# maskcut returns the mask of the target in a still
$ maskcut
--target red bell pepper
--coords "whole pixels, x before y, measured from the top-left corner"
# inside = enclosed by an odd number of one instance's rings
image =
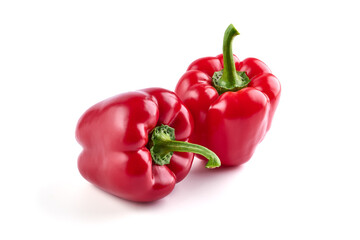
[[[251,158],[257,145],[264,137],[270,127],[274,113],[279,101],[281,89],[279,81],[262,61],[251,57],[241,61],[232,53],[232,40],[239,33],[231,23],[225,32],[223,46],[223,54],[213,57],[207,57],[196,60],[189,66],[186,73],[182,76],[177,85],[175,91],[180,98],[188,108],[194,118],[195,131],[190,140],[195,143],[203,145],[214,151],[220,158],[223,166],[230,166],[243,164]]]
[[[220,161],[214,153],[204,147],[193,144],[187,142],[193,130],[193,120],[188,110],[174,93],[164,89],[153,88],[121,94],[101,102],[88,109],[79,120],[76,130],[77,141],[83,146],[83,150],[78,159],[78,168],[83,177],[100,188],[112,194],[125,199],[143,202],[157,200],[169,194],[173,189],[176,183],[182,180],[188,173],[192,164],[194,153],[201,154],[210,160],[205,167],[212,168],[220,166]]]

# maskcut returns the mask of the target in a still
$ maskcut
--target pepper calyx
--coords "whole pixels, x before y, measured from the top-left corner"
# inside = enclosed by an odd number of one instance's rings
[[[213,76],[212,77],[212,82],[214,87],[220,95],[226,92],[231,91],[235,92],[240,90],[243,88],[247,87],[251,80],[250,79],[247,75],[245,71],[236,71],[237,79],[236,77],[235,83],[234,85],[230,84],[229,86],[228,82],[222,81],[218,81],[222,78],[223,74],[223,69],[219,71],[215,72]]]
[[[173,154],[173,152],[167,150],[166,148],[158,147],[165,143],[169,141],[175,140],[175,133],[174,129],[166,125],[162,125],[153,129],[153,130],[151,134],[151,141],[149,142],[150,152],[151,153],[152,159],[156,164],[161,166],[170,163],[170,160]]]

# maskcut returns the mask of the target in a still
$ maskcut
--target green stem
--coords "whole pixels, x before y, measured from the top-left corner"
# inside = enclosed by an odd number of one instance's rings
[[[220,166],[220,161],[216,154],[208,149],[200,145],[190,143],[186,142],[171,140],[167,141],[158,141],[156,145],[154,151],[158,150],[156,149],[161,149],[160,151],[165,152],[163,153],[170,152],[190,152],[202,155],[203,156],[209,160],[206,165],[207,168],[214,168]]]
[[[234,85],[236,81],[234,80],[239,78],[236,71],[233,55],[232,46],[232,42],[235,36],[239,35],[239,33],[231,23],[228,28],[226,30],[224,35],[223,44],[223,67],[224,65],[223,72],[223,77],[229,84]]]
[[[174,140],[175,138],[174,129],[166,125],[162,125],[155,128],[152,132],[150,144],[150,150],[153,160],[155,164],[160,165],[169,164],[174,151],[175,152],[190,152],[202,155],[209,160],[206,165],[207,168],[215,168],[220,166],[221,164],[220,160],[215,153],[208,149],[200,145],[179,141]]]
[[[212,77],[213,85],[220,95],[228,91],[232,91],[234,92],[239,90],[247,86],[250,81],[248,77],[245,72],[236,71],[232,49],[232,42],[235,36],[239,35],[239,33],[231,23],[226,30],[224,35],[223,46],[223,66],[224,66],[223,70],[214,73]]]

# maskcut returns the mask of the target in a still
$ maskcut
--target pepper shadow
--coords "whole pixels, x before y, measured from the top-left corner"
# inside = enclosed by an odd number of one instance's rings
[[[76,185],[64,182],[60,184],[51,184],[45,187],[40,191],[38,201],[41,208],[51,217],[56,218],[85,221],[101,221],[105,219],[124,217],[139,212],[145,212],[151,209],[153,210],[162,206],[166,200],[164,199],[157,201],[146,203],[139,203],[125,200],[103,191],[91,184],[82,182],[81,184]]]
[[[206,162],[195,157],[192,168],[190,172],[186,178],[181,182],[177,184],[173,192],[169,197],[171,198],[179,204],[193,204],[197,202],[202,202],[207,201],[212,198],[216,198],[220,194],[224,192],[229,182],[234,180],[234,178],[237,174],[241,174],[242,169],[243,171],[243,166],[225,167],[226,166],[219,167],[221,168],[209,169],[205,168]]]
[[[205,168],[206,162],[199,159],[194,159],[193,167],[187,177],[182,181],[176,185],[174,191],[164,198],[156,201],[145,203],[132,202],[115,196],[104,191],[85,181],[81,181],[74,183],[69,181],[65,182],[51,183],[42,188],[39,194],[38,202],[47,215],[51,217],[69,220],[73,220],[97,222],[114,218],[122,218],[134,214],[169,212],[176,210],[181,206],[185,209],[190,206],[195,207],[200,205],[212,198],[216,197],[224,191],[229,182],[234,179],[234,175],[238,174],[242,171],[243,167],[223,167],[215,169],[209,169]]]

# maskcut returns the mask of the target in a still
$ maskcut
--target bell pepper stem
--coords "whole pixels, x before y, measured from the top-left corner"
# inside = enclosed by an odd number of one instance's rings
[[[205,167],[208,168],[215,168],[220,166],[221,164],[220,160],[216,154],[207,148],[200,145],[194,144],[188,142],[178,141],[175,140],[175,133],[174,129],[166,125],[162,125],[157,127],[152,131],[151,135],[151,139],[149,143],[150,151],[154,163],[158,165],[162,165],[169,164],[174,151],[175,152],[190,152],[202,155],[203,156],[208,159],[208,161]]]
[[[239,33],[236,29],[231,23],[226,30],[224,35],[223,44],[223,67],[224,65],[223,72],[223,77],[229,84],[234,85],[235,83],[235,79],[239,78],[236,71],[233,55],[232,46],[232,42],[235,36],[239,35]]]
[[[159,141],[156,145],[157,148],[161,149],[161,151],[166,152],[190,152],[202,155],[203,156],[208,159],[208,161],[206,165],[206,168],[215,168],[220,166],[221,165],[220,160],[215,153],[208,149],[200,145],[190,143],[186,142],[171,140],[167,141]]]
[[[245,72],[237,71],[235,66],[233,53],[232,50],[232,42],[235,36],[239,35],[239,33],[231,23],[226,30],[224,35],[223,46],[223,69],[214,73],[212,77],[213,86],[217,90],[220,95],[228,91],[232,91],[235,92],[244,88],[249,84],[250,80]]]

